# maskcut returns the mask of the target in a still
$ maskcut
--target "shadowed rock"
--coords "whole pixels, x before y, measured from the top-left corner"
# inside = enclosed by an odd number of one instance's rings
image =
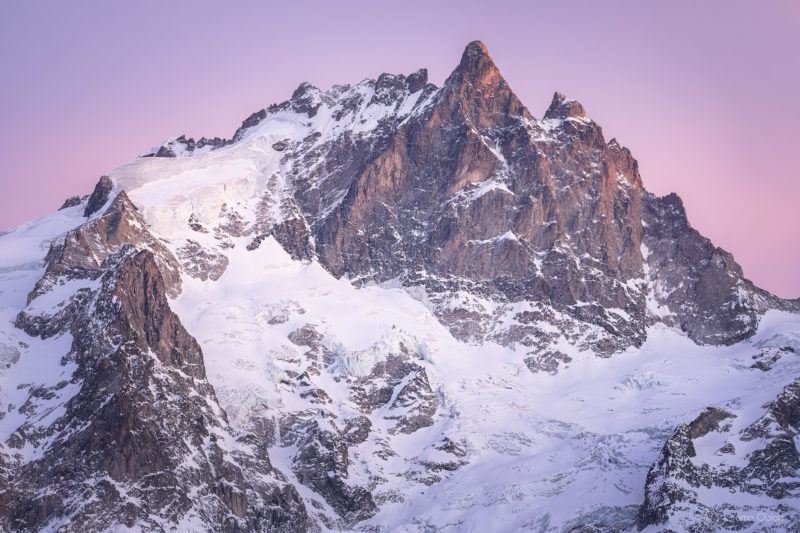
[[[688,425],[680,424],[664,446],[659,457],[647,474],[644,501],[639,510],[637,524],[639,530],[652,526],[668,525],[672,530],[701,531],[711,529],[742,530],[759,525],[758,516],[774,517],[781,530],[796,530],[800,525],[800,514],[793,505],[800,495],[800,456],[795,439],[800,423],[800,381],[796,381],[784,388],[774,401],[765,406],[765,412],[758,420],[738,432],[734,431],[731,424],[721,424],[737,415],[724,409],[709,407]],[[711,432],[722,433],[729,441],[714,453],[714,457],[729,456],[734,457],[714,467],[712,457],[699,456],[693,441],[704,438]],[[709,491],[740,496],[721,501],[705,498]],[[741,452],[730,442],[738,439],[751,444],[751,452]]]
[[[102,176],[96,185],[88,200],[86,207],[84,211],[84,216],[88,217],[101,209],[106,203],[113,188],[113,184],[108,176]]]
[[[82,202],[82,198],[78,196],[73,196],[68,198],[67,198],[59,209],[59,211],[72,207],[78,206]]]

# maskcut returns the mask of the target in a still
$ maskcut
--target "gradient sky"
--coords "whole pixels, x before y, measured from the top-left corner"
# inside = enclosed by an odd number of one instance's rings
[[[474,39],[482,40],[514,91],[536,117],[541,117],[556,89],[581,102],[609,139],[615,137],[638,158],[646,189],[661,195],[675,190],[683,198],[692,224],[717,244],[733,253],[751,280],[783,297],[800,297],[800,169],[800,2],[687,1],[643,2],[552,1],[364,2],[327,1],[237,2],[140,1],[134,2],[5,2],[0,12],[0,230],[54,211],[67,196],[89,193],[99,176],[174,135],[229,137],[248,114],[289,97],[302,80],[323,87],[377,77],[382,72],[408,73],[425,66],[433,82],[440,85],[457,63],[465,44]]]

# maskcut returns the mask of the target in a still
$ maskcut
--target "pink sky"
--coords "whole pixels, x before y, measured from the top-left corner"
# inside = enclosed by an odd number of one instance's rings
[[[0,230],[54,211],[67,196],[88,193],[100,175],[173,135],[229,137],[245,117],[268,104],[285,100],[302,80],[324,88],[336,83],[351,83],[386,72],[406,73],[427,66],[432,82],[440,84],[455,66],[467,41],[482,39],[509,83],[534,115],[541,118],[555,89],[579,100],[607,134],[630,148],[639,162],[646,188],[660,195],[675,191],[683,197],[692,225],[735,256],[751,280],[783,297],[800,297],[800,208],[800,168],[795,160],[800,150],[800,2],[699,2],[447,2],[217,2],[13,2],[0,6]]]

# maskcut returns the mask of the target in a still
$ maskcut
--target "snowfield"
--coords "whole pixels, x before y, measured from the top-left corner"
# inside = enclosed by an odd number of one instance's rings
[[[184,281],[184,292],[172,305],[188,329],[202,344],[210,379],[233,423],[245,423],[248,410],[289,411],[307,408],[299,398],[282,390],[279,381],[285,361],[299,350],[286,336],[306,324],[315,324],[338,356],[337,371],[362,376],[390,350],[387,345],[404,339],[414,343],[442,406],[434,425],[409,435],[393,437],[391,448],[398,456],[376,465],[368,442],[352,451],[354,461],[365,460],[364,482],[377,469],[387,481],[379,490],[405,494],[405,501],[387,504],[365,524],[396,531],[418,531],[430,526],[445,531],[559,530],[579,516],[618,515],[620,524],[632,522],[642,501],[645,475],[677,424],[692,419],[709,405],[739,411],[741,425],[752,424],[762,413],[760,407],[772,399],[800,373],[800,359],[795,355],[784,359],[769,373],[750,368],[759,346],[774,340],[800,342],[800,316],[774,311],[763,317],[757,335],[747,342],[728,347],[700,347],[680,333],[658,325],[649,331],[646,345],[605,360],[586,353],[573,353],[573,363],[556,375],[532,374],[523,363],[524,353],[492,344],[468,345],[453,338],[426,306],[402,290],[370,286],[357,290],[345,280],[337,280],[318,265],[293,262],[279,245],[270,238],[253,255],[236,246],[228,269],[218,282]],[[409,466],[427,460],[445,435],[466,449],[465,464],[431,487],[409,478]],[[347,398],[346,390],[324,374],[318,385],[334,398]],[[287,454],[273,447],[269,454],[280,471],[290,472]],[[269,319],[279,313],[288,320],[270,326]],[[345,406],[338,416],[350,415]]]

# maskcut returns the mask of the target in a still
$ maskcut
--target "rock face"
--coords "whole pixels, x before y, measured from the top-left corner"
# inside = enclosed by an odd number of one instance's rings
[[[232,144],[232,140],[215,137],[211,139],[203,137],[197,142],[192,138],[187,139],[185,135],[181,135],[166,142],[155,149],[142,155],[142,157],[174,158],[189,153],[200,153],[211,150],[220,148]]]
[[[335,276],[346,276],[358,284],[397,281],[424,291],[441,319],[457,337],[473,342],[519,343],[530,348],[530,369],[554,372],[569,359],[560,342],[605,356],[644,342],[647,327],[657,321],[682,328],[698,343],[731,344],[752,335],[765,309],[798,309],[798,303],[779,300],[749,283],[732,257],[692,230],[677,196],[656,197],[644,190],[637,164],[629,151],[613,140],[607,143],[599,126],[588,118],[581,104],[556,92],[543,120],[535,120],[508,86],[481,42],[469,43],[460,62],[441,89],[427,83],[423,70],[407,77],[384,74],[361,90],[336,87],[324,93],[308,84],[301,85],[290,100],[250,116],[232,138],[241,141],[272,118],[293,113],[313,120],[323,112],[334,123],[332,136],[314,132],[298,142],[277,142],[290,189],[281,192],[280,218],[267,217],[249,231],[253,233],[252,250],[270,233],[297,259],[317,259]],[[374,129],[359,134],[358,130],[366,120],[376,120]],[[268,194],[261,205],[274,210],[276,199]],[[462,289],[471,295],[464,302]]]
[[[657,461],[651,468],[647,477],[644,502],[639,511],[637,525],[639,529],[666,524],[689,531],[744,530],[757,527],[759,531],[788,531],[800,528],[800,513],[796,506],[800,492],[800,456],[795,439],[800,427],[800,381],[795,381],[784,389],[773,402],[765,406],[764,414],[754,422],[743,427],[735,427],[736,414],[720,408],[708,408],[689,424],[679,425],[664,447]],[[698,454],[696,446],[701,446],[707,452]],[[722,500],[713,494],[724,494]],[[708,448],[709,441],[717,444]]]
[[[425,111],[400,126],[387,146],[357,173],[339,207],[326,219],[313,225],[318,256],[332,272],[378,282],[401,277],[409,284],[420,284],[434,294],[469,286],[474,293],[505,302],[536,302],[564,312],[577,323],[588,322],[612,333],[589,341],[587,345],[604,354],[642,340],[645,323],[643,297],[638,288],[627,289],[623,284],[641,277],[640,230],[640,178],[634,161],[626,150],[605,144],[600,127],[579,115],[536,122],[512,92],[480,42],[469,44],[459,65]],[[518,325],[506,338],[534,346],[542,342],[542,334],[517,316]],[[471,326],[469,318],[451,317],[454,329],[472,330],[475,341],[487,333]],[[605,315],[600,309],[619,308],[632,317],[629,322]],[[590,269],[591,278],[581,274]]]
[[[102,176],[98,182],[89,198],[84,212],[84,216],[88,217],[101,209],[105,205],[108,200],[113,188],[113,184],[108,176]]]
[[[82,198],[78,196],[74,196],[67,198],[59,209],[61,210],[80,205],[86,197]]]
[[[569,98],[558,92],[556,92],[549,107],[544,116],[545,119],[558,120],[562,120],[570,118],[582,118],[586,117],[586,112],[582,105],[575,100]]]
[[[743,276],[742,270],[731,254],[715,246],[689,225],[682,202],[678,196],[673,194],[660,198],[645,192],[643,199],[643,221],[644,233],[642,243],[647,254],[646,263],[655,301],[670,311],[662,318],[667,324],[681,328],[697,343],[718,344],[734,344],[755,334],[760,315],[767,309],[797,310],[797,302],[782,300],[756,287]]]
[[[28,402],[18,412],[28,420],[10,437],[3,462],[6,472],[0,498],[0,523],[5,530],[26,531],[57,529],[62,531],[103,530],[121,527],[157,530],[201,524],[223,531],[261,530],[290,531],[313,529],[298,494],[271,465],[265,451],[249,444],[249,436],[232,431],[206,377],[202,351],[167,304],[168,287],[155,253],[143,227],[136,227],[137,215],[122,192],[101,217],[73,231],[51,250],[46,274],[30,298],[28,308],[17,316],[16,326],[32,336],[45,339],[67,335],[73,339],[61,365],[73,369],[68,379],[49,389],[31,390]],[[60,308],[41,303],[66,284],[82,286]],[[42,422],[48,400],[57,399],[64,405],[47,424]],[[29,449],[37,450],[31,459],[25,457]]]
[[[181,285],[180,268],[173,254],[157,239],[150,234],[143,219],[124,191],[121,191],[101,216],[68,232],[65,238],[52,244],[45,260],[47,264],[45,276],[38,281],[34,290],[29,296],[29,302],[39,294],[45,292],[58,280],[65,276],[74,278],[98,275],[98,269],[108,257],[117,252],[121,247],[129,245],[141,250],[151,250],[164,278],[167,294],[173,297],[179,295]],[[109,178],[103,177],[95,189],[95,194],[99,190],[105,190],[104,182]],[[91,198],[86,208],[93,204]],[[101,207],[108,200],[102,200]]]

